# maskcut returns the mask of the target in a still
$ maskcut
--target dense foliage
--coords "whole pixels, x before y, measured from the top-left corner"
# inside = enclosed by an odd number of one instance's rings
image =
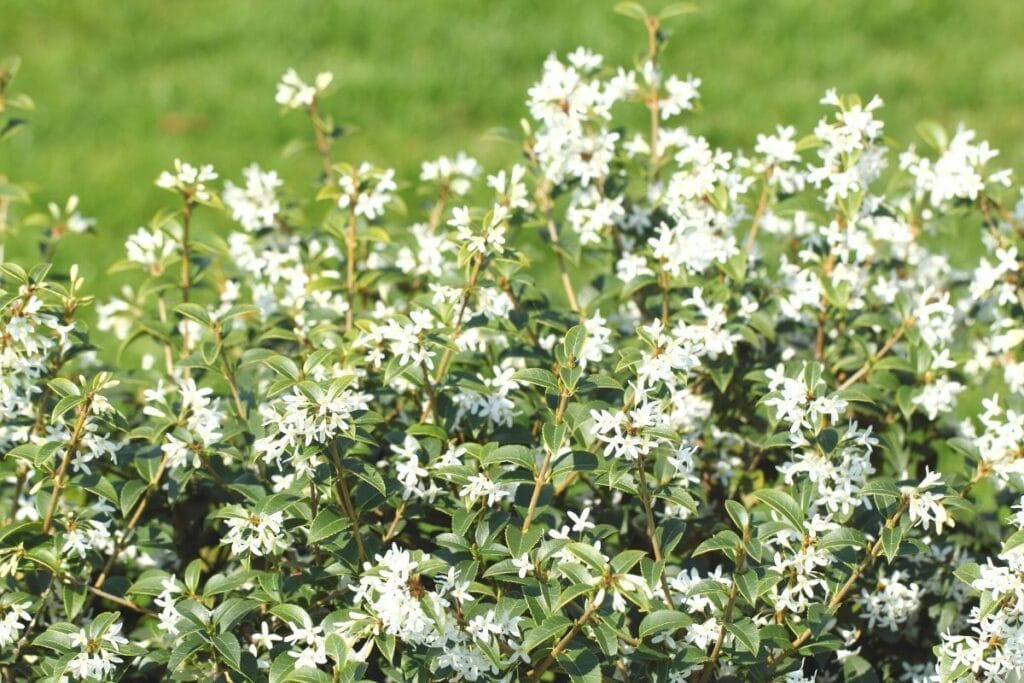
[[[76,269],[56,274],[48,265],[66,234],[96,230],[75,199],[33,214],[30,194],[11,181],[0,185],[0,228],[39,231],[42,265],[0,262],[0,501],[0,669],[7,680],[552,680],[1005,680],[1024,667],[1024,443],[1021,262],[1024,210],[991,148],[970,130],[921,125],[928,151],[889,152],[877,99],[825,94],[823,119],[805,138],[788,126],[758,137],[752,153],[723,151],[678,124],[698,103],[700,80],[659,71],[663,19],[627,2],[618,9],[644,25],[649,43],[634,68],[611,67],[586,49],[546,60],[521,127],[522,164],[487,175],[465,154],[425,163],[415,192],[386,169],[335,162],[341,130],[317,104],[333,77],[285,74],[275,96],[283,108],[308,117],[321,169],[311,197],[289,194],[276,174],[253,165],[222,185],[214,168],[178,162],[155,181],[173,201],[130,237],[114,275],[127,281],[121,296],[95,305]],[[0,74],[0,129],[15,133],[32,101],[12,91],[13,67]],[[646,126],[628,129],[639,110]]]

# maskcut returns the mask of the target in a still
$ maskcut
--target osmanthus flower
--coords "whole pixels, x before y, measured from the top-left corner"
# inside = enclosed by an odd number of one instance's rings
[[[211,398],[213,390],[209,388],[200,388],[193,378],[177,378],[172,378],[175,388],[165,388],[162,381],[153,389],[145,390],[146,407],[142,410],[145,415],[159,419],[162,424],[173,425],[173,430],[165,435],[161,450],[167,456],[167,466],[172,469],[190,466],[199,468],[203,453],[221,439],[225,415],[221,408],[222,398]],[[180,395],[180,401],[174,401],[175,394]]]
[[[158,187],[181,194],[190,200],[194,199],[200,202],[207,202],[213,199],[214,195],[207,185],[211,181],[215,180],[219,177],[210,163],[198,167],[175,158],[173,171],[163,171],[156,181]]]
[[[1024,448],[1024,412],[1002,408],[998,395],[982,400],[983,411],[977,417],[982,427],[979,434],[973,424],[969,424],[970,431],[965,435],[971,437],[977,448],[984,467],[989,468],[995,475],[995,483],[1001,488],[1007,487],[1012,480],[1024,474],[1024,458],[1019,457]]]
[[[159,228],[149,229],[141,227],[130,236],[125,244],[128,260],[143,266],[153,275],[158,276],[163,273],[171,256],[178,251],[178,243]]]
[[[258,439],[253,447],[265,462],[281,465],[288,462],[306,469],[309,465],[304,462],[303,449],[315,443],[323,443],[347,431],[352,424],[356,412],[367,410],[370,395],[351,387],[351,377],[344,380],[331,380],[322,385],[307,383],[301,388],[297,387],[274,402],[263,406],[261,411],[266,435]]]
[[[67,663],[67,672],[76,680],[97,679],[102,680],[111,678],[117,669],[125,660],[121,655],[122,648],[129,643],[128,639],[121,635],[122,622],[105,620],[101,623],[95,623],[71,635],[70,642],[71,647],[80,649]]]
[[[487,177],[487,186],[493,189],[497,194],[499,203],[507,207],[510,211],[518,209],[530,210],[532,207],[527,186],[524,180],[527,171],[526,167],[520,164],[516,164],[507,172],[503,169],[494,174]]]
[[[862,618],[867,620],[867,629],[885,629],[895,631],[917,613],[921,605],[922,589],[916,582],[906,582],[900,571],[894,571],[888,576],[879,576],[877,590],[862,589],[856,601],[863,611]]]
[[[289,656],[295,658],[295,668],[315,668],[319,665],[327,663],[326,642],[323,626],[312,624],[308,619],[302,624],[289,623],[292,632],[284,637],[284,642],[288,643],[292,649],[288,652]]]
[[[222,544],[231,546],[231,551],[236,554],[249,554],[255,556],[273,555],[289,546],[288,534],[284,527],[285,517],[282,511],[268,512],[247,511],[237,507],[224,510],[222,514],[229,530],[221,539]]]
[[[975,131],[967,129],[961,123],[951,140],[937,139],[933,143],[940,145],[938,160],[919,156],[912,146],[900,156],[900,167],[914,177],[917,198],[926,197],[933,207],[939,207],[948,202],[958,199],[976,200],[989,184],[1009,186],[1009,170],[989,171],[985,167],[1000,153],[983,140],[976,141],[977,135]]]
[[[455,241],[465,245],[469,253],[483,256],[501,254],[505,248],[507,226],[506,222],[509,216],[509,210],[504,204],[495,204],[492,209],[484,218],[479,227],[475,226],[468,207],[456,207],[453,211],[453,217],[448,221],[448,225],[456,228]]]
[[[78,233],[83,233],[88,231],[96,225],[96,219],[83,216],[78,210],[79,200],[78,195],[70,195],[63,207],[59,206],[56,202],[50,202],[47,206],[52,224],[52,229],[57,237],[63,232]]]
[[[235,186],[230,180],[225,182],[223,197],[224,202],[231,210],[233,218],[247,231],[253,231],[274,225],[277,216],[282,209],[276,193],[283,182],[274,170],[264,171],[255,163],[243,169],[244,187]]]
[[[341,191],[338,201],[338,206],[343,209],[350,209],[356,215],[371,221],[379,218],[383,215],[386,205],[392,201],[397,185],[394,180],[394,169],[377,169],[366,161],[359,166],[339,175],[338,181]]]
[[[480,175],[482,168],[476,160],[460,151],[454,158],[442,156],[432,161],[424,161],[421,166],[420,181],[436,183],[441,186],[443,192],[449,192],[456,196],[464,196],[469,193],[472,186],[472,181]]]
[[[275,99],[277,103],[285,107],[293,109],[309,108],[319,94],[327,89],[333,79],[333,74],[329,72],[321,72],[316,76],[312,85],[305,83],[300,77],[294,68],[287,70],[278,84]]]
[[[934,524],[934,530],[937,534],[942,533],[944,526],[953,527],[956,521],[951,518],[943,503],[945,495],[940,489],[945,489],[945,485],[939,472],[926,471],[926,475],[917,486],[909,486],[903,487],[902,492],[908,503],[908,515],[914,524],[920,524],[927,530],[929,523]]]
[[[25,597],[6,592],[0,594],[0,647],[7,649],[19,641],[28,624],[32,622],[32,616],[28,611],[32,606],[32,601]]]

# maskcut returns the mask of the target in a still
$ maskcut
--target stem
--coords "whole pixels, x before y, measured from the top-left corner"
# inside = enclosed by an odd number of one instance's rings
[[[547,480],[551,464],[556,453],[550,450],[546,454],[540,468],[537,473],[534,487],[525,517],[521,529],[524,534],[528,531],[538,503],[541,491]],[[562,423],[565,410],[570,396],[568,391],[563,389],[555,416],[555,425]],[[557,444],[556,450],[561,449],[561,444]]]
[[[132,610],[141,614],[152,616],[158,616],[155,612],[141,606],[126,599],[107,592],[87,584],[85,586],[90,593],[96,596]]]
[[[652,88],[646,103],[650,113],[650,147],[651,171],[652,179],[657,179],[660,161],[658,149],[660,126],[660,97],[659,88],[656,83]],[[651,64],[652,68],[656,67],[658,52],[658,35],[659,21],[656,16],[650,15],[645,18],[648,41],[648,60]]]
[[[582,615],[575,621],[572,627],[556,644],[547,657],[529,673],[527,674],[534,679],[539,679],[551,666],[555,661],[557,657],[568,645],[590,619],[600,606],[592,595]]]
[[[756,239],[761,220],[767,207],[770,196],[770,180],[772,173],[772,167],[765,172],[764,184],[752,221],[750,230],[747,236],[745,247],[745,251],[748,260],[756,243]]]
[[[309,112],[314,131],[316,146],[322,162],[324,174],[328,184],[334,182],[334,172],[331,161],[330,154],[330,142],[325,135],[318,114],[317,102],[315,97],[309,108]]]
[[[545,211],[548,221],[548,236],[551,240],[551,244],[554,248],[555,256],[555,260],[558,264],[558,271],[561,277],[562,284],[562,288],[565,292],[565,296],[573,313],[580,313],[580,305],[572,288],[572,281],[569,277],[569,272],[568,268],[565,264],[565,255],[562,254],[561,243],[558,237],[558,229],[555,225],[555,220],[552,216],[550,203]]]
[[[190,227],[193,208],[191,200],[186,197],[183,210],[183,219],[181,247],[182,252],[180,286],[182,293],[182,298],[183,302],[189,302],[192,283],[191,278],[190,233]]]
[[[138,524],[152,496],[159,487],[160,482],[166,470],[168,456],[165,452],[158,465],[158,469],[148,487],[145,495],[137,504],[134,512],[128,522],[120,539],[116,540],[111,554],[97,578],[92,585],[92,588],[97,589],[101,588],[118,557],[127,545],[131,534]]]
[[[404,500],[396,511],[395,516],[382,539],[385,543],[396,535],[398,525],[402,519],[408,502]]]
[[[329,444],[329,452],[338,477],[335,488],[339,497],[339,503],[351,521],[360,562],[364,563],[369,560],[364,547],[357,513],[351,499],[346,476],[335,441],[331,440]]]
[[[233,405],[237,416],[244,424],[247,420],[245,407],[241,399],[240,393],[238,388],[236,375],[224,351],[219,324],[213,326],[213,331],[217,342],[220,346],[219,356],[220,356],[224,376],[229,386],[233,401]]]
[[[884,344],[862,367],[849,377],[839,386],[839,390],[844,390],[855,384],[867,375],[875,364],[891,351],[894,346],[903,336],[909,327],[914,324],[913,318],[907,318],[896,331]]]
[[[480,273],[483,260],[482,254],[477,253],[465,288],[462,302],[456,318],[455,328],[451,337],[453,342],[458,338],[462,330],[464,316],[468,307],[469,295],[475,287]],[[447,347],[435,373],[434,386],[439,385],[446,373],[453,354],[452,347]],[[435,408],[433,402],[428,409],[427,415],[431,414]]]
[[[86,399],[80,406],[77,420],[68,446],[57,472],[54,476],[54,490],[49,501],[42,525],[42,533],[50,533],[53,517],[66,484],[66,474],[70,463],[78,449],[92,401],[91,393],[86,395]]]
[[[663,326],[667,326],[669,321],[670,314],[669,301],[669,276],[664,270],[660,270],[658,274],[658,282],[661,289],[661,322]]]
[[[830,600],[827,606],[828,611],[832,612],[841,605],[858,580],[883,551],[883,535],[880,530],[878,538],[872,546],[865,557],[848,579]],[[774,669],[781,661],[798,650],[811,637],[811,629],[808,628],[790,643],[789,647],[777,656],[769,657],[767,664],[770,671]],[[893,529],[910,503],[907,498],[903,498],[899,507],[893,515],[886,520],[883,529]]]
[[[165,368],[168,376],[172,376],[174,367],[172,349],[170,343],[165,341],[163,345]],[[162,293],[158,298],[157,304],[158,306],[158,313],[161,323],[166,324],[168,320],[166,304]]]
[[[346,286],[348,305],[346,312],[346,323],[345,328],[346,334],[352,330],[355,302],[355,265],[357,244],[356,239],[356,229],[357,219],[354,208],[354,198],[353,207],[350,213],[347,230],[345,237],[346,251]]]
[[[638,459],[638,487],[645,513],[645,530],[653,550],[656,562],[662,562],[664,558],[660,542],[656,534],[656,528],[650,494],[647,483],[644,457],[640,455]],[[667,607],[673,607],[673,601],[665,573],[661,572],[661,586],[666,599]]]
[[[737,551],[737,560],[736,569],[730,587],[727,603],[723,612],[721,627],[711,654],[702,671],[699,683],[706,683],[710,678],[714,670],[715,665],[721,654],[727,630],[727,625],[731,623],[732,615],[739,591],[739,587],[735,576],[742,574],[745,569],[746,555],[744,546],[742,544]],[[748,532],[744,528],[744,537],[748,536]]]

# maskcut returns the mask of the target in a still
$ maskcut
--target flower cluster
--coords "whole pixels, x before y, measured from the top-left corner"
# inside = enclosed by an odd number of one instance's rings
[[[722,150],[686,126],[699,100],[700,78],[663,73],[661,18],[625,2],[619,10],[642,21],[649,47],[631,66],[610,65],[589,49],[549,57],[528,96],[519,163],[489,172],[463,152],[425,162],[413,188],[389,169],[336,161],[344,134],[321,109],[330,73],[308,85],[290,70],[278,84],[277,102],[310,118],[314,196],[294,195],[275,171],[252,164],[221,186],[214,168],[178,162],[157,178],[169,206],[126,238],[119,295],[97,303],[92,333],[82,312],[94,303],[77,269],[54,273],[50,264],[59,245],[106,229],[79,214],[77,197],[38,218],[14,203],[10,219],[23,231],[42,227],[42,265],[0,262],[0,668],[4,680],[601,681],[818,680],[1003,681],[1024,670],[1024,282],[1024,198],[1010,190],[1011,174],[991,167],[997,152],[966,127],[949,136],[935,123],[920,126],[929,150],[890,148],[880,100],[826,93],[819,123],[804,135],[787,125],[758,136],[747,150]]]

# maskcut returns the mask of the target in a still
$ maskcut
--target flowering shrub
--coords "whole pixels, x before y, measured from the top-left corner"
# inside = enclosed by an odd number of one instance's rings
[[[1024,668],[1024,376],[1020,244],[1024,236],[1024,202],[1013,206],[1009,174],[993,165],[997,153],[971,131],[920,127],[931,149],[890,152],[878,114],[882,102],[827,92],[821,122],[804,138],[789,126],[758,137],[752,153],[723,151],[679,124],[698,104],[700,80],[662,74],[663,19],[627,2],[620,11],[643,22],[649,46],[633,68],[608,66],[588,49],[549,58],[528,97],[520,164],[488,175],[465,154],[426,162],[415,193],[386,169],[334,161],[340,130],[320,108],[329,73],[308,84],[290,70],[278,85],[277,103],[309,118],[321,168],[314,198],[289,194],[277,174],[254,165],[223,184],[213,167],[178,161],[157,179],[169,206],[129,237],[118,271],[127,282],[119,297],[95,303],[95,331],[82,318],[94,302],[76,268],[57,274],[47,265],[65,234],[93,230],[75,198],[38,215],[14,211],[27,193],[9,182],[0,187],[2,223],[41,230],[43,264],[2,263],[0,326],[0,668],[7,680],[621,680],[1007,680]],[[638,109],[650,123],[633,132],[620,123]],[[16,101],[6,70],[0,93]]]

